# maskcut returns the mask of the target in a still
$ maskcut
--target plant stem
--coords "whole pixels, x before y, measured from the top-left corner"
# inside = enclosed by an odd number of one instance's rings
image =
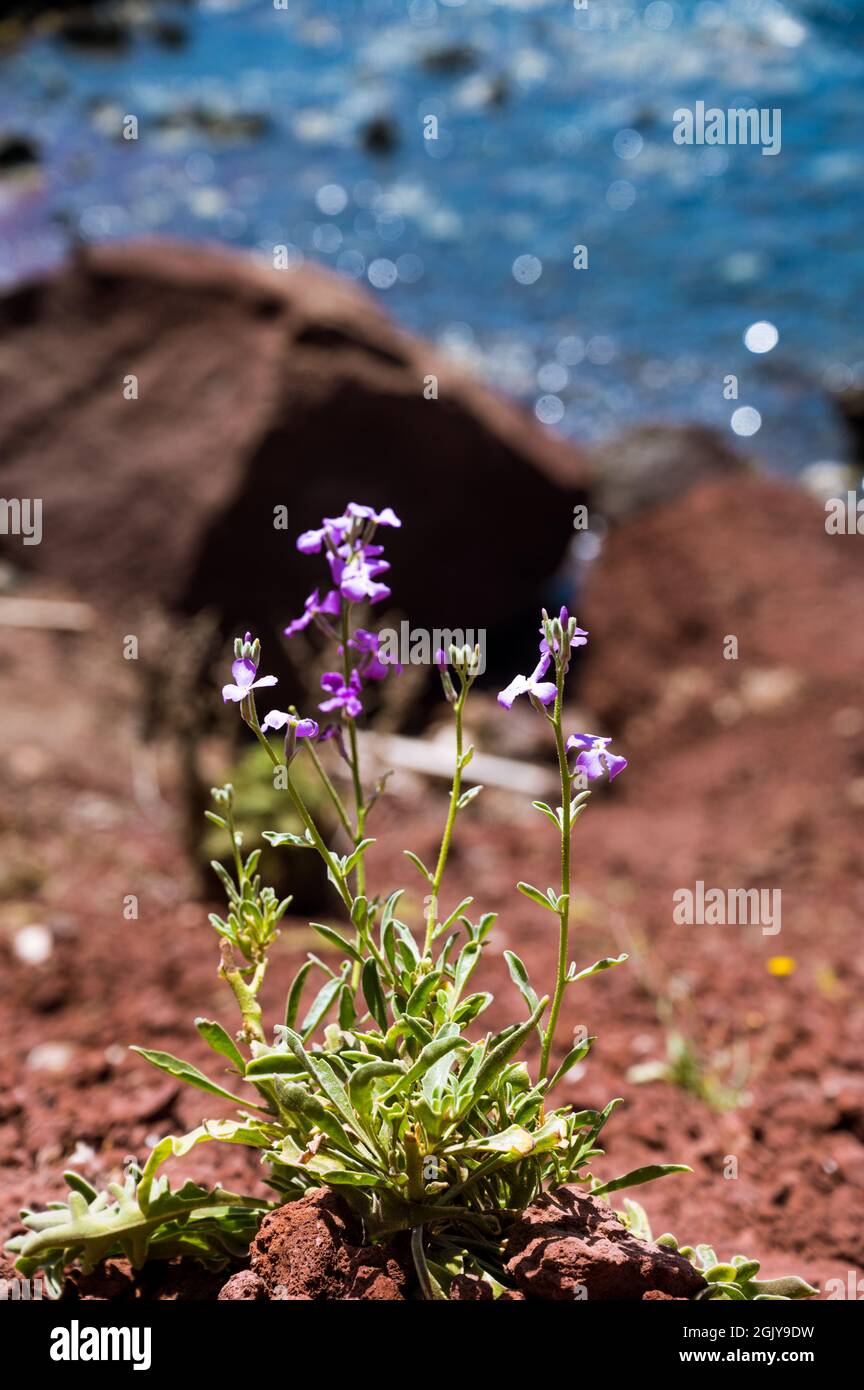
[[[570,886],[571,812],[570,776],[562,727],[562,712],[564,673],[559,665],[556,684],[557,688],[552,722],[553,722],[561,785],[561,896],[563,900],[559,914],[559,945],[555,988],[548,1023],[543,1039],[540,1070],[540,1078],[548,1078],[551,1053],[559,1014],[566,984],[569,926]]]
[[[312,740],[306,740],[305,745],[322,782],[330,798],[342,825],[349,837],[354,843],[354,832],[344,806],[337,790],[325,769],[316,751]]]
[[[355,720],[346,716],[346,723],[348,731],[351,769],[355,803],[356,825],[353,835],[354,845],[358,845],[364,837],[366,809],[360,774],[359,753]],[[351,673],[350,648],[350,605],[342,601],[342,634],[343,682],[347,688]],[[364,855],[360,854],[355,869],[355,884],[357,896],[365,896],[365,870]],[[359,961],[355,961],[352,968],[351,980],[352,988],[355,993],[359,985],[361,968]],[[358,928],[358,945],[365,945]]]
[[[437,862],[431,886],[432,890],[427,911],[424,955],[429,955],[431,948],[433,935],[437,917],[438,897],[448,857],[461,791],[463,748],[463,726],[462,717],[467,688],[464,684],[454,705],[456,743],[456,761],[450,796],[448,811]]]
[[[334,882],[350,915],[353,907],[353,899],[345,880],[320,834],[315,823],[298,790],[291,781],[289,769],[280,759],[267,738],[260,728],[254,703],[254,698],[250,694],[248,698],[248,709],[242,709],[244,720],[256,736],[275,767],[286,767],[286,786],[293,803],[303,823],[308,830],[319,853],[331,873]]]

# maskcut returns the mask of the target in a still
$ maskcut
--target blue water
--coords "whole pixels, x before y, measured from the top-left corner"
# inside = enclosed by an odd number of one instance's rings
[[[32,134],[43,148],[42,180],[26,190],[0,192],[0,273],[7,282],[60,257],[66,236],[57,215],[91,241],[145,232],[217,239],[271,256],[284,245],[291,264],[313,257],[360,281],[404,324],[424,333],[575,439],[604,437],[648,417],[715,423],[735,440],[730,417],[742,405],[760,411],[759,432],[738,442],[784,472],[847,452],[825,390],[864,380],[862,193],[864,182],[864,4],[760,1],[620,5],[594,0],[583,11],[562,0],[292,0],[287,12],[264,0],[176,8],[190,42],[173,52],[142,36],[120,57],[98,57],[35,38],[1,62],[0,131]],[[709,105],[781,108],[783,149],[773,158],[752,147],[681,147],[672,142],[673,110],[702,101]],[[195,103],[269,116],[270,131],[228,145],[194,132],[157,131],[154,119]],[[387,156],[364,151],[357,131],[378,115],[398,127],[398,147]],[[456,72],[425,71],[423,55],[455,46],[472,48],[477,62]],[[777,327],[780,341],[770,353],[754,354],[742,342],[747,326],[765,319]],[[138,141],[117,139],[116,124],[128,112],[139,119]],[[588,270],[573,269],[572,247],[588,245]],[[739,400],[723,399],[723,378],[738,376]],[[438,140],[423,139],[430,116],[438,118]]]

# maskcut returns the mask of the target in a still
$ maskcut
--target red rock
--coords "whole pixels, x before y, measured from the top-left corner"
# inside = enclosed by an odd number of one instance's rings
[[[261,1278],[251,1270],[241,1270],[232,1276],[223,1286],[218,1295],[218,1301],[259,1301],[268,1299],[267,1286]]]
[[[321,1188],[267,1214],[250,1248],[251,1271],[261,1280],[270,1299],[307,1298],[318,1301],[348,1300],[400,1301],[410,1276],[390,1246],[359,1246],[359,1228],[347,1207],[336,1194]]]
[[[507,1241],[507,1269],[527,1298],[559,1301],[586,1298],[590,1300],[637,1300],[651,1290],[678,1297],[692,1298],[705,1283],[686,1258],[632,1236],[607,1203],[568,1184],[542,1196],[524,1212],[511,1229]]]

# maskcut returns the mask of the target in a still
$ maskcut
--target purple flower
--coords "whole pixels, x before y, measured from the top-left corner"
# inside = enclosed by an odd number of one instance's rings
[[[339,544],[350,527],[350,518],[344,516],[336,518],[324,518],[321,528],[308,530],[299,536],[296,543],[298,550],[305,554],[319,553],[327,540],[334,544]]]
[[[278,730],[287,727],[289,731],[293,731],[294,737],[318,737],[319,727],[316,721],[310,718],[305,719],[279,710],[271,710],[266,716],[260,727],[263,733],[269,730]]]
[[[245,657],[235,660],[232,664],[233,683],[229,683],[223,686],[222,690],[223,702],[240,702],[255,688],[275,685],[278,679],[274,676],[267,676],[256,679],[257,669],[255,663],[250,659]]]
[[[328,549],[338,547],[354,527],[356,522],[371,523],[372,530],[377,524],[400,528],[402,523],[390,507],[386,507],[380,512],[369,506],[354,503],[350,503],[342,516],[334,518],[324,518],[321,527],[309,530],[301,534],[297,540],[297,549],[306,554],[319,553],[324,545],[328,545]],[[369,529],[367,536],[372,533]]]
[[[551,659],[548,653],[544,653],[531,676],[517,675],[506,688],[499,693],[497,702],[507,709],[511,709],[515,699],[522,694],[528,694],[544,705],[551,703],[556,697],[556,684],[543,681],[551,663]]]
[[[360,658],[356,669],[362,678],[370,680],[383,680],[392,671],[401,674],[402,667],[397,663],[383,663],[379,655],[380,641],[379,634],[358,627],[351,638],[347,639],[349,648],[353,648],[360,653]],[[338,649],[341,655],[345,649],[341,644]]]
[[[375,525],[385,525],[400,529],[402,523],[390,507],[384,508],[380,513],[375,511],[372,507],[354,503],[349,503],[345,514],[366,520],[372,520]]]
[[[371,605],[389,597],[391,591],[386,585],[376,582],[377,576],[389,570],[389,563],[378,558],[383,547],[371,545],[351,552],[347,546],[341,546],[336,553],[329,551],[327,556],[333,580],[343,596],[352,602],[368,601]]]
[[[327,713],[341,709],[348,718],[356,718],[362,711],[362,704],[359,697],[361,690],[361,680],[358,672],[353,669],[346,685],[342,675],[337,672],[325,672],[321,678],[321,688],[330,694],[330,698],[319,704],[319,710]]]
[[[317,588],[305,599],[304,614],[300,617],[292,621],[284,631],[286,637],[291,637],[303,630],[319,615],[338,616],[341,607],[339,594],[334,590],[328,590],[323,599],[319,599],[319,592]]]
[[[584,734],[573,734],[567,741],[566,747],[568,751],[577,749],[581,750],[576,760],[575,766],[583,771],[590,780],[598,778],[607,770],[611,782],[628,764],[628,760],[620,756],[612,754],[608,749],[611,738]]]
[[[571,648],[586,645],[588,640],[588,632],[575,625],[569,643]],[[570,620],[570,616],[567,607],[562,605],[559,615],[559,622],[566,635]],[[546,638],[544,628],[540,626],[541,640],[539,647],[541,654],[550,654],[550,648]],[[556,645],[554,650],[558,650]]]

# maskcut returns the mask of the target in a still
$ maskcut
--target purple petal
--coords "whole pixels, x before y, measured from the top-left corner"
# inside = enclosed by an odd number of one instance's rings
[[[261,726],[262,733],[270,729],[281,729],[291,722],[291,717],[288,713],[277,710],[271,710],[266,716]]]
[[[566,748],[568,751],[576,749],[586,749],[592,747],[595,743],[599,741],[598,736],[581,733],[572,735],[567,739]],[[608,743],[609,739],[604,741]]]
[[[297,720],[295,728],[295,733],[297,737],[317,737],[319,731],[319,727],[315,720],[308,718]]]
[[[557,689],[554,683],[542,682],[531,685],[531,694],[544,705],[548,705],[555,700],[557,693]]]
[[[605,756],[609,774],[610,781],[628,766],[628,759],[607,752]]]
[[[248,693],[246,688],[238,686],[234,684],[228,683],[222,687],[222,691],[223,701],[227,703],[228,701],[238,702],[244,699]]]
[[[340,691],[342,688],[342,676],[337,672],[326,672],[321,675],[320,683],[323,690],[333,693]]]
[[[506,688],[499,693],[497,697],[499,704],[508,709],[512,708],[514,700],[519,696],[527,692],[530,688],[530,681],[524,675],[517,675]]]
[[[297,539],[296,545],[298,550],[305,554],[318,553],[321,549],[324,537],[324,528],[316,530],[309,530],[301,534]]]
[[[289,638],[306,628],[312,620],[313,615],[311,611],[307,611],[300,617],[292,621],[284,630],[284,635]]]
[[[376,514],[376,522],[380,525],[385,525],[396,528],[400,528],[402,524],[400,519],[396,515],[392,508],[386,506],[381,512]]]
[[[336,590],[330,589],[318,606],[317,611],[323,613],[333,616],[338,615],[341,609],[341,603],[339,594]]]
[[[241,658],[234,661],[231,668],[233,678],[236,685],[249,690],[255,678],[257,668],[253,662],[247,658]]]
[[[251,684],[250,689],[273,686],[278,683],[278,679],[274,676],[270,675],[259,678]]]
[[[591,781],[602,776],[604,769],[600,750],[592,748],[586,751],[581,752],[576,760],[576,767],[581,769]]]
[[[534,684],[540,681],[546,674],[551,663],[551,657],[548,652],[542,654],[540,660],[530,678],[530,682]]]

